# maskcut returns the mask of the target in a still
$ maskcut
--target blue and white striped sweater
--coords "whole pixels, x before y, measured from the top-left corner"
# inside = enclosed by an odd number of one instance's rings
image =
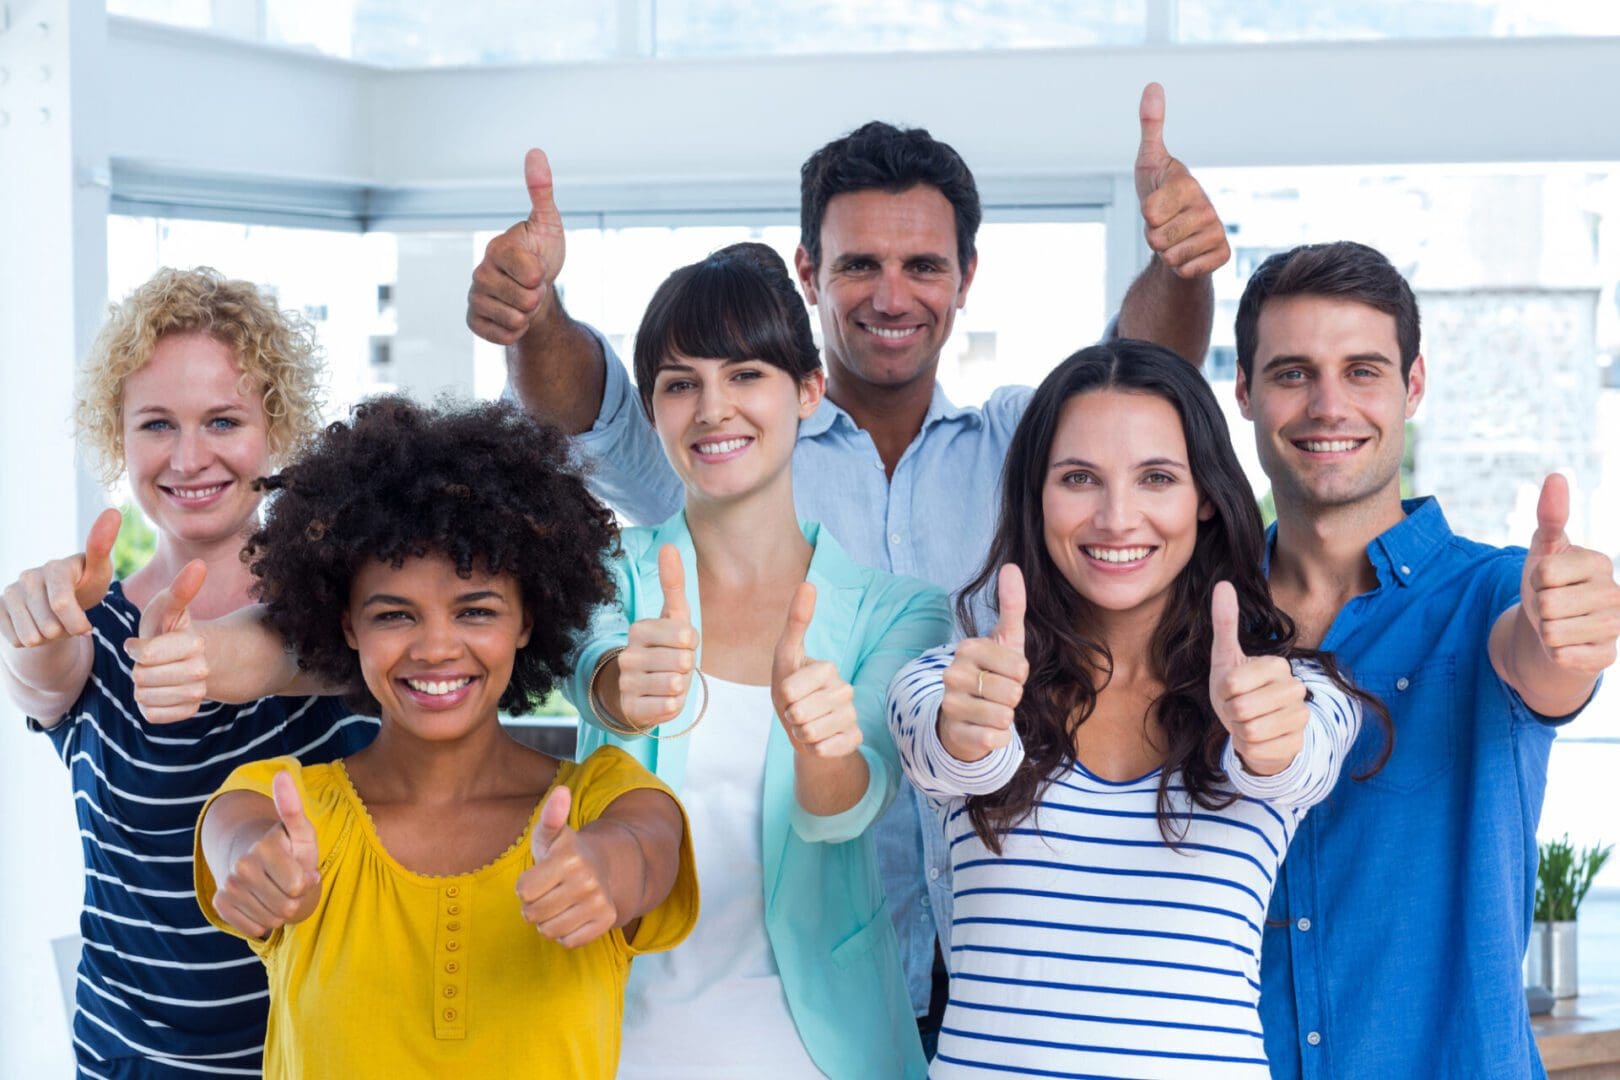
[[[1171,777],[1172,812],[1187,828],[1177,850],[1165,845],[1157,821],[1159,771],[1125,782],[1107,781],[1078,766],[1055,777],[1031,816],[1010,830],[998,857],[980,843],[964,811],[966,796],[1000,789],[1024,757],[1016,733],[1008,746],[973,764],[956,761],[942,748],[935,726],[953,648],[927,652],[899,672],[889,690],[889,716],[906,774],[940,812],[952,853],[954,904],[950,947],[951,993],[931,1077],[943,1078],[1018,1075],[1057,1077],[1268,1077],[1258,1012],[1260,946],[1269,895],[1288,845],[1303,814],[1331,790],[1361,723],[1360,707],[1313,665],[1294,665],[1312,692],[1303,748],[1291,767],[1272,777],[1247,774],[1228,745],[1222,762],[1238,800],[1218,812],[1198,807]]]
[[[102,603],[89,611],[94,647],[93,671],[80,697],[48,734],[71,774],[86,873],[81,933],[83,940],[73,1032],[81,1077],[259,1076],[267,1005],[266,977],[261,962],[240,942],[207,925],[193,893],[192,846],[197,812],[230,772],[240,764],[288,753],[314,764],[350,754],[368,744],[377,729],[375,719],[351,716],[336,698],[268,698],[241,706],[206,703],[195,718],[173,725],[151,725],[138,713],[124,643],[137,632],[139,613],[116,582]]]

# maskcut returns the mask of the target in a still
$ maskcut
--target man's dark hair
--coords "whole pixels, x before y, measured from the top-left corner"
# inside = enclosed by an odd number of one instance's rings
[[[381,706],[363,682],[358,656],[345,640],[341,617],[349,605],[352,581],[365,564],[381,560],[398,568],[410,557],[444,556],[464,578],[476,570],[515,577],[532,627],[528,643],[518,649],[499,707],[510,715],[527,713],[569,672],[575,639],[597,606],[614,599],[615,583],[603,562],[618,538],[613,516],[587,490],[565,435],[505,402],[427,407],[400,396],[385,396],[356,405],[351,420],[331,424],[302,457],[258,486],[272,493],[264,526],[249,539],[243,551],[271,626],[297,655],[300,667],[347,689],[346,703],[357,712],[377,716]]]
[[[949,145],[934,139],[924,128],[898,128],[882,121],[872,121],[817,150],[801,168],[801,243],[816,268],[821,264],[821,227],[828,203],[837,195],[871,189],[897,195],[922,183],[936,188],[953,205],[959,269],[964,274],[976,251],[975,237],[983,215],[974,177],[958,153]]]
[[[650,420],[657,373],[666,360],[677,354],[691,358],[760,362],[782,369],[801,384],[820,369],[820,357],[814,341],[807,310],[781,256],[762,242],[743,242],[715,251],[703,260],[677,269],[661,284],[650,301],[634,340],[633,369],[643,409]]]
[[[1402,378],[1406,379],[1420,348],[1420,320],[1417,302],[1408,282],[1379,250],[1350,240],[1327,243],[1302,245],[1266,258],[1252,274],[1240,300],[1235,323],[1237,362],[1247,380],[1252,378],[1258,342],[1258,319],[1266,300],[1299,295],[1310,295],[1353,300],[1395,317]]]

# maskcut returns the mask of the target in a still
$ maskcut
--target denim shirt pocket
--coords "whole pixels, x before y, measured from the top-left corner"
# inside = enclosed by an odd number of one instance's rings
[[[1415,791],[1452,771],[1462,726],[1455,704],[1456,671],[1454,658],[1444,656],[1405,670],[1356,670],[1355,683],[1379,698],[1389,710],[1393,724],[1393,750],[1382,768],[1364,781],[1369,787],[1403,793]],[[1377,718],[1368,711],[1345,770],[1346,776],[1361,777],[1374,766],[1383,750],[1386,737]]]

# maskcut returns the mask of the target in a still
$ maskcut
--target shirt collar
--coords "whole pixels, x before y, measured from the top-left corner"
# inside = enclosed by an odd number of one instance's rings
[[[800,423],[798,438],[816,438],[838,426],[849,433],[859,429],[850,414],[824,396],[815,412]],[[922,430],[926,430],[937,422],[961,420],[982,425],[983,417],[980,409],[954,406],[936,379],[934,384],[929,405],[922,424]]]
[[[1384,585],[1393,580],[1405,585],[1420,574],[1427,563],[1442,551],[1453,534],[1437,500],[1432,495],[1401,501],[1405,518],[1372,541],[1367,548],[1368,557]],[[1262,569],[1268,578],[1275,545],[1277,527],[1274,523],[1267,529]]]

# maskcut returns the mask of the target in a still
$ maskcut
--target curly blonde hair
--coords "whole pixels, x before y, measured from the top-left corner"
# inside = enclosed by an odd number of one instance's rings
[[[209,266],[187,270],[163,268],[118,304],[111,305],[108,316],[80,370],[74,421],[79,442],[101,479],[110,486],[124,470],[123,393],[125,380],[149,361],[160,337],[175,333],[204,333],[231,347],[241,371],[239,386],[244,396],[259,396],[266,415],[271,469],[284,465],[320,425],[322,360],[311,325],[296,313],[278,310],[272,299],[251,282],[228,279]]]

